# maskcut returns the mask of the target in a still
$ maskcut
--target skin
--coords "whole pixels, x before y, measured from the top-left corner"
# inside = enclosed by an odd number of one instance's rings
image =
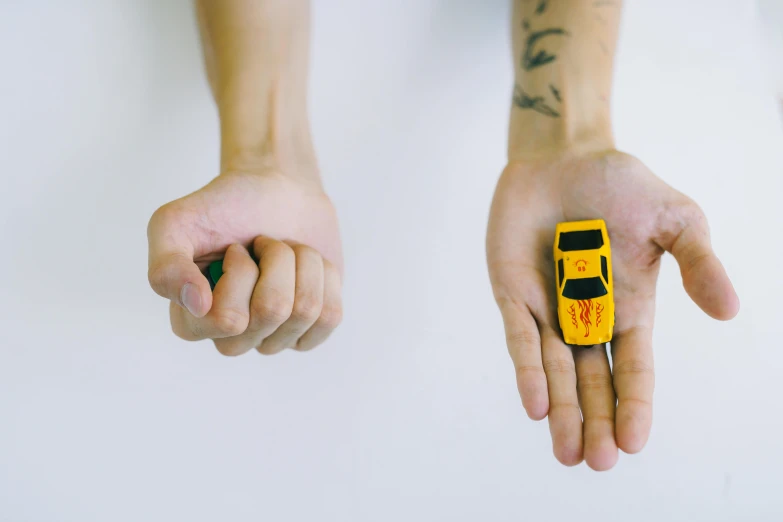
[[[516,81],[509,128],[509,161],[499,180],[491,208],[486,247],[490,281],[503,318],[522,402],[531,419],[549,418],[555,457],[566,466],[584,461],[595,470],[609,470],[618,460],[618,449],[635,454],[646,444],[652,420],[653,370],[652,335],[656,281],[663,252],[671,252],[679,263],[686,292],[709,316],[724,320],[735,316],[740,305],[726,273],[711,248],[706,217],[693,201],[664,183],[635,158],[615,150],[609,108],[611,80],[621,1],[581,0],[515,0],[512,21]],[[237,355],[254,349],[269,355],[290,347],[304,351],[322,343],[341,320],[342,255],[336,213],[321,184],[310,135],[306,102],[309,3],[305,0],[201,0],[197,4],[206,69],[220,115],[221,133],[221,174],[201,190],[158,208],[149,222],[149,281],[155,292],[170,300],[172,330],[185,340],[213,339],[220,354]],[[605,347],[571,348],[563,343],[556,316],[552,248],[555,225],[560,221],[604,218],[611,236],[617,321],[612,342],[612,370]],[[213,293],[202,272],[210,262],[224,257],[224,274]]]
[[[207,0],[196,3],[208,77],[221,117],[221,174],[200,190],[161,207],[153,215],[148,225],[150,286],[170,302],[171,326],[176,335],[187,340],[212,339],[220,354],[237,356],[255,348],[262,354],[275,354],[287,348],[306,351],[322,343],[342,320],[341,285],[343,261],[336,213],[321,184],[310,135],[306,108],[309,2],[302,0],[222,0],[218,2]],[[223,274],[213,293],[202,272],[211,261],[223,258]]]
[[[615,150],[609,113],[612,62],[620,13],[620,2],[602,3],[580,0],[547,3],[543,12],[535,12],[548,2],[518,0],[514,5],[513,23],[517,86],[531,97],[541,96],[551,110],[536,111],[529,103],[513,104],[509,136],[509,162],[498,181],[489,219],[486,246],[490,279],[504,322],[508,349],[514,364],[520,396],[528,416],[536,421],[548,417],[555,458],[569,467],[585,460],[593,470],[608,470],[618,461],[618,449],[634,454],[643,448],[651,431],[654,379],[652,341],[656,282],[663,252],[671,252],[680,266],[684,288],[693,301],[714,319],[728,320],[737,314],[740,304],[725,270],[711,248],[707,220],[697,204],[659,179],[636,158]],[[604,346],[570,347],[563,342],[557,318],[552,243],[557,222],[604,218],[611,237],[617,322],[611,344],[613,372]],[[565,29],[568,37],[551,37],[537,46],[556,58],[545,65],[527,70],[520,62],[530,32],[551,27]],[[560,101],[552,93],[551,84],[559,91]]]

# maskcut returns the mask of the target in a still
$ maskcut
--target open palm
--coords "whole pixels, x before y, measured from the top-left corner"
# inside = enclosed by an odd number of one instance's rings
[[[667,251],[673,254],[681,268],[684,287],[692,299],[710,316],[723,320],[732,318],[738,311],[739,301],[723,268],[711,248],[707,223],[702,211],[692,200],[667,185],[635,158],[614,150],[571,157],[562,157],[510,164],[499,179],[492,206],[487,235],[488,266],[494,294],[503,316],[508,348],[515,365],[519,392],[528,415],[536,421],[548,416],[555,456],[565,465],[575,465],[585,459],[594,470],[610,469],[617,461],[618,447],[628,453],[638,452],[645,445],[652,423],[652,397],[654,384],[652,342],[656,283],[662,254]],[[616,316],[612,346],[612,370],[604,347],[570,347],[563,342],[557,319],[552,244],[557,222],[604,218],[611,238]]]

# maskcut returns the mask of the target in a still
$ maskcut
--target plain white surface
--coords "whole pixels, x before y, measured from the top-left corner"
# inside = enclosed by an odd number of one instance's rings
[[[765,54],[765,59],[769,65],[766,69],[768,81],[772,84],[781,105],[781,116],[783,116],[783,2],[779,0],[758,0],[758,15],[762,38],[762,44]]]
[[[68,1],[6,2],[0,9],[0,157],[3,163],[0,202],[0,521],[274,521],[763,520],[783,519],[781,422],[783,293],[780,202],[783,191],[783,132],[758,51],[754,2],[628,0],[623,22],[613,104],[618,146],[643,158],[659,175],[700,202],[712,222],[714,243],[738,289],[743,309],[732,323],[713,323],[686,298],[674,260],[666,258],[660,275],[656,343],[657,383],[653,436],[640,456],[622,456],[615,470],[605,474],[561,467],[552,456],[547,424],[528,421],[522,409],[485,270],[483,237],[494,180],[503,166],[511,83],[508,2],[315,0],[311,108],[316,143],[327,186],[341,217],[347,263],[344,324],[324,347],[305,355],[221,357],[208,342],[187,344],[169,333],[166,303],[147,288],[145,222],[156,207],[205,183],[217,173],[218,127],[202,69],[193,14],[187,1]]]

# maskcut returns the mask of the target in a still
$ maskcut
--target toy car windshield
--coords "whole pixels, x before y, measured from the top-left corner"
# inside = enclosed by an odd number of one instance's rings
[[[601,230],[596,229],[594,230],[589,230],[566,232],[560,233],[558,248],[564,252],[571,251],[600,249],[604,243]]]
[[[606,288],[599,277],[589,277],[591,278],[570,279],[566,281],[562,294],[566,298],[574,300],[582,300],[593,299],[604,296],[608,293]]]

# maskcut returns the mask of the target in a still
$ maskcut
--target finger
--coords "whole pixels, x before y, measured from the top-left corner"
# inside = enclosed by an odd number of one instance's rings
[[[613,367],[613,382],[618,401],[616,410],[615,435],[618,447],[627,453],[635,453],[640,451],[647,442],[652,424],[652,402],[654,386],[653,354],[652,345],[652,329],[648,327],[635,327],[626,331],[616,332],[611,343]]]
[[[149,247],[148,276],[150,285],[155,292],[186,309],[195,317],[202,317],[210,310],[212,303],[212,295],[208,281],[193,261],[194,249],[185,232],[179,215],[168,206],[164,206],[154,213],[148,225],[148,243]]]
[[[322,310],[324,294],[324,268],[322,256],[315,250],[303,245],[295,245],[293,248],[295,255],[296,276],[294,302],[291,316],[273,333],[262,342],[258,349],[262,354],[274,354],[286,348],[291,348],[295,346],[298,339],[313,325],[320,315]]]
[[[615,440],[615,405],[616,399],[612,381],[612,376],[605,345],[597,345],[592,347],[574,347],[574,357],[576,369],[579,400],[583,417],[584,458],[589,467],[597,471],[604,471],[613,467],[618,460],[618,449]]]
[[[246,329],[249,322],[249,308],[252,291],[258,277],[258,267],[244,247],[240,245],[232,245],[226,252],[223,262],[223,274],[213,291],[213,304],[209,312],[202,318],[197,318],[183,310],[172,308],[172,326],[177,335],[187,340],[196,340],[208,338],[219,339],[241,335]],[[226,355],[235,355],[227,344],[217,343],[218,349]]]
[[[549,408],[549,398],[547,390],[547,380],[543,365],[541,343],[538,327],[527,306],[506,298],[502,298],[497,300],[503,319],[505,330],[507,348],[514,364],[518,390],[527,414],[532,420],[540,420],[547,416]]]
[[[553,443],[554,454],[561,463],[568,466],[573,466],[581,462],[583,458],[582,420],[577,395],[577,382],[573,355],[571,349],[562,341],[557,333],[546,325],[541,331],[543,368],[546,374],[549,394],[549,425]]]
[[[248,330],[255,338],[255,346],[260,345],[264,338],[270,335],[289,319],[294,305],[296,278],[296,257],[293,249],[287,243],[264,237],[259,237],[253,242],[254,253],[259,260],[260,276],[256,284],[251,301],[251,317]]]
[[[339,270],[331,263],[324,258],[324,284],[323,305],[320,316],[309,330],[300,338],[295,347],[298,351],[307,351],[324,342],[336,327],[340,324],[342,317],[341,280]]]
[[[680,207],[664,220],[661,242],[661,246],[674,256],[680,268],[685,290],[694,302],[706,313],[715,319],[726,320],[733,318],[739,311],[739,299],[723,266],[711,248],[709,229],[705,215],[695,203],[689,201]]]
[[[250,301],[250,317],[247,329],[240,335],[214,341],[221,352],[239,355],[259,346],[263,340],[287,320],[291,313],[294,300],[295,278],[295,258],[293,250],[286,243],[265,237],[257,237],[253,244],[254,253],[259,262],[258,264],[260,275],[253,289]]]

